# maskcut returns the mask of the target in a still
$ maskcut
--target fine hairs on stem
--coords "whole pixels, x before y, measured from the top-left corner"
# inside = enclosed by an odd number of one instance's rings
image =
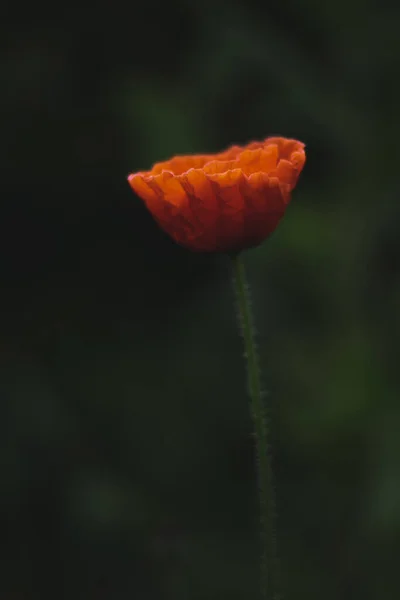
[[[268,439],[269,431],[261,384],[261,377],[251,305],[250,291],[247,283],[243,261],[240,253],[231,256],[237,305],[237,312],[240,331],[243,337],[247,369],[248,387],[254,430],[260,514],[262,554],[261,563],[261,589],[264,600],[281,600],[279,573],[275,527],[276,509],[275,492]]]

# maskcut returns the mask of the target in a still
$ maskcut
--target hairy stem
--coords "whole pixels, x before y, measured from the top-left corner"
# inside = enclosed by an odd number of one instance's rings
[[[268,440],[269,428],[263,398],[258,354],[255,339],[255,334],[251,306],[250,291],[246,281],[245,270],[241,256],[238,254],[231,257],[234,275],[234,283],[237,300],[239,323],[244,342],[245,354],[247,365],[248,387],[251,403],[251,410],[254,426],[256,457],[256,465],[259,495],[262,552],[261,573],[261,589],[263,597],[269,600],[281,600],[279,581],[275,528],[275,492]]]

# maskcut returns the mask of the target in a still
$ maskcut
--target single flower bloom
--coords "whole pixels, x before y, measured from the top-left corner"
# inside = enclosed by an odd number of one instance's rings
[[[304,144],[300,141],[278,137],[272,137],[260,142],[253,142],[243,147],[233,146],[220,154],[177,156],[168,161],[155,164],[152,170],[129,175],[128,180],[132,188],[143,200],[157,222],[177,243],[193,251],[233,253],[258,245],[273,232],[284,214],[294,188],[305,163]]]

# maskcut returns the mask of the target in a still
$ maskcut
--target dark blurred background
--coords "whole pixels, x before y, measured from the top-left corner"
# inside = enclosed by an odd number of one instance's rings
[[[2,3],[0,83],[2,190],[0,216],[1,275],[0,348],[1,527],[0,600],[229,600],[258,598],[258,524],[252,442],[241,342],[236,331],[229,264],[225,257],[196,255],[179,248],[162,233],[128,185],[125,176],[175,154],[210,152],[274,134],[299,138],[307,144],[308,161],[285,219],[269,241],[245,255],[258,319],[259,341],[271,415],[278,509],[278,533],[286,600],[398,599],[400,595],[400,417],[398,371],[400,281],[398,76],[400,63],[400,7],[374,0],[198,2],[185,1],[124,3],[118,0],[78,6]]]

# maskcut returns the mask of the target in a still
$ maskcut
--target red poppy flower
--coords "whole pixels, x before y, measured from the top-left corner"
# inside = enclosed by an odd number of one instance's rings
[[[128,178],[131,187],[143,200],[157,222],[176,242],[194,251],[213,252],[236,252],[259,244],[273,232],[284,214],[305,161],[304,143],[295,140],[277,137],[272,137],[260,142],[253,142],[244,147],[234,146],[219,154],[177,156],[168,161],[155,164],[151,171],[131,174]]]

